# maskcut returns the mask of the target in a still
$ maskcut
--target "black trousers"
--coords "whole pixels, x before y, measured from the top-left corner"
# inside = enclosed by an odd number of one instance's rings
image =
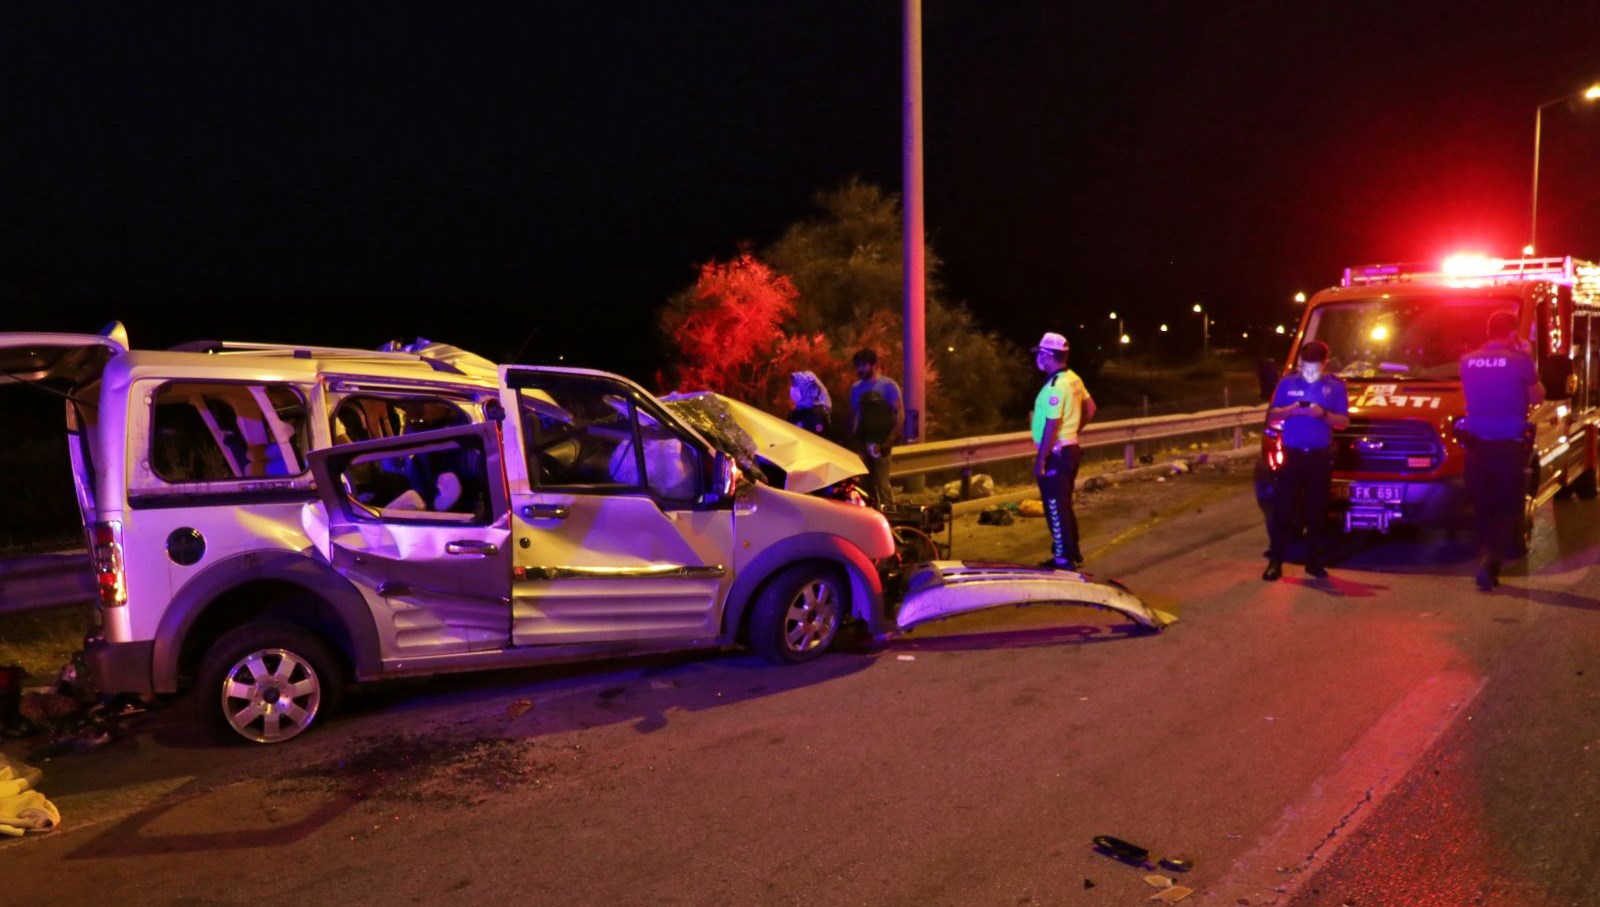
[[[1268,526],[1270,541],[1268,560],[1280,561],[1284,559],[1288,543],[1304,529],[1308,542],[1306,565],[1320,565],[1326,533],[1326,515],[1331,487],[1332,453],[1328,450],[1302,450],[1285,448],[1283,463],[1276,472],[1274,498]]]
[[[1079,540],[1079,530],[1073,507],[1073,493],[1081,459],[1081,449],[1076,445],[1067,445],[1047,455],[1045,462],[1045,475],[1038,477],[1037,481],[1045,511],[1045,517],[1052,536],[1052,555],[1057,562],[1070,560],[1075,565],[1083,561]]]
[[[1503,559],[1514,557],[1520,549],[1519,531],[1528,481],[1526,470],[1531,448],[1522,439],[1485,441],[1474,439],[1467,443],[1464,480],[1467,493],[1473,507],[1478,555],[1485,564],[1497,567]]]

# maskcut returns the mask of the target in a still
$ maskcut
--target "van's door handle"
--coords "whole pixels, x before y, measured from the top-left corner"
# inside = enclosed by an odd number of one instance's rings
[[[547,519],[564,520],[570,516],[570,508],[560,505],[533,504],[522,507],[521,513],[524,518],[530,520],[543,520]]]
[[[446,543],[445,549],[447,554],[454,555],[495,556],[498,552],[498,546],[493,543],[479,540],[455,540]]]

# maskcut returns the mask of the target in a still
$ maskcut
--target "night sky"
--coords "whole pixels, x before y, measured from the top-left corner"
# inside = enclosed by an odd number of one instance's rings
[[[900,5],[892,1],[507,4],[490,12],[435,5],[355,11],[319,3],[178,10],[162,5],[6,4],[0,18],[0,329],[91,331],[116,317],[140,347],[205,337],[368,346],[424,334],[502,359],[589,364],[648,379],[658,361],[653,312],[708,259],[774,240],[787,224],[812,214],[811,195],[854,176],[900,190]],[[1025,345],[1052,327],[1080,337],[1116,308],[1141,338],[1163,319],[1192,327],[1194,301],[1217,313],[1219,334],[1293,317],[1292,293],[1332,284],[1346,264],[1435,258],[1462,247],[1510,256],[1527,240],[1534,108],[1600,79],[1600,3],[1117,3],[1094,7],[1041,0],[925,0],[927,223],[952,293],[991,326]],[[1600,106],[1577,101],[1545,110],[1539,224],[1541,251],[1600,258]]]

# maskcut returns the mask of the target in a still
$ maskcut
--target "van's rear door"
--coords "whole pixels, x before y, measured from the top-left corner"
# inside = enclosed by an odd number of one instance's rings
[[[17,382],[46,383],[59,388],[63,386],[82,387],[98,380],[106,362],[113,356],[126,351],[123,343],[112,337],[88,334],[44,333],[0,333],[0,384]]]
[[[125,335],[118,325],[111,336],[89,334],[0,332],[0,386],[25,383],[39,385],[67,396],[67,427],[75,490],[85,526],[97,520],[93,485],[93,465],[87,432],[95,414],[82,412],[78,391],[98,383],[106,364],[112,357],[126,351]]]

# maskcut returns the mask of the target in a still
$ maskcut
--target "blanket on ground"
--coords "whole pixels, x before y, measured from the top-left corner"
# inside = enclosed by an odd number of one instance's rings
[[[44,833],[53,831],[60,825],[60,814],[56,806],[37,790],[37,785],[43,773],[40,769],[13,761],[0,753],[0,835],[19,836],[30,833]]]

